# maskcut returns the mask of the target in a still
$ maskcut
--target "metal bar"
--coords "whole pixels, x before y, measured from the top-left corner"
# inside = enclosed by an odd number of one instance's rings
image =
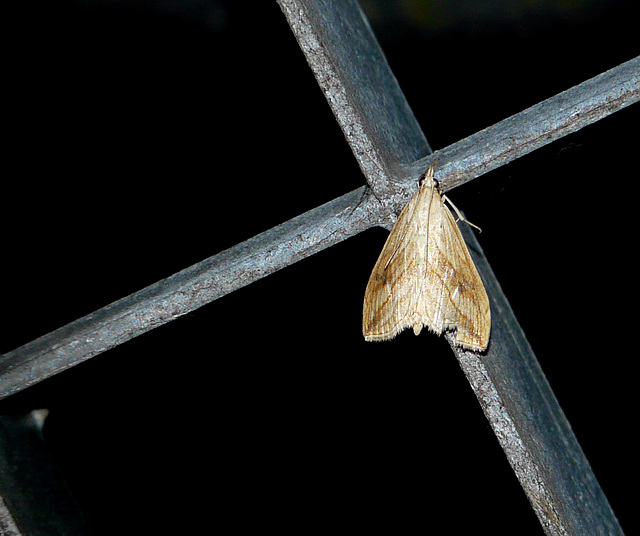
[[[361,188],[252,238],[20,347],[0,357],[0,399],[8,396],[202,306],[218,298],[375,225],[389,227],[393,222],[395,213],[411,196],[417,176],[436,158],[440,157],[439,176],[443,190],[447,190],[578,129],[640,99],[640,57],[634,59],[454,144],[411,165],[402,166],[396,161],[398,175],[388,181],[395,188],[381,201]],[[359,143],[351,146],[356,153]]]
[[[543,146],[599,120],[640,100],[640,55],[616,67],[535,105],[438,152],[441,163],[439,167],[441,187],[446,190],[457,186],[510,162]],[[428,158],[412,163],[413,175],[417,176],[428,167],[433,158]]]
[[[350,193],[252,238],[77,320],[0,357],[0,399],[10,395],[198,308],[210,302],[359,232],[372,225],[362,214],[366,205],[362,202],[365,187]]]
[[[480,354],[462,350],[454,345],[452,334],[446,336],[489,422],[547,535],[551,536],[578,535],[622,536],[623,532],[539,364],[470,227],[462,225],[461,230],[484,281],[490,299],[492,312],[492,329],[490,343],[486,353]]]
[[[350,145],[355,156],[377,197],[384,198],[390,194],[390,176],[396,174],[398,166],[407,165],[432,152],[372,32],[368,22],[357,3],[351,0],[318,0],[314,2],[302,2],[295,0],[277,0],[292,30]]]

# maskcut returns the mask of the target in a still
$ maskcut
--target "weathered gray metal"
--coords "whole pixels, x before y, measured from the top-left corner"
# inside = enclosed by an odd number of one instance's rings
[[[364,164],[362,169],[393,169],[396,175],[380,174],[387,183],[388,197],[379,198],[368,195],[368,189],[362,187],[224,251],[22,346],[0,357],[0,399],[10,395],[191,311],[233,291],[373,226],[380,225],[389,227],[393,221],[393,215],[411,196],[416,178],[437,156],[433,154],[409,164],[405,159],[387,160],[384,168]],[[640,99],[640,57],[634,59],[439,151],[439,177],[444,191],[459,185],[616,111]],[[335,83],[350,74],[346,70],[333,78]],[[415,135],[416,146],[428,151]],[[379,180],[375,173],[369,180]],[[371,151],[377,146],[370,142]]]

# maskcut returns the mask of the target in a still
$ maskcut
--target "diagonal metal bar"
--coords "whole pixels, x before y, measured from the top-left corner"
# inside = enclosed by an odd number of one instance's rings
[[[448,147],[413,164],[389,163],[389,167],[397,166],[393,192],[381,202],[363,187],[252,238],[20,347],[0,357],[0,399],[8,396],[187,313],[276,271],[373,226],[392,224],[395,210],[408,200],[415,179],[436,156],[441,156],[441,184],[444,190],[465,182],[612,113],[640,99],[640,56]],[[336,74],[336,80],[348,79],[352,73],[346,69]]]
[[[443,178],[439,181],[445,190],[453,188],[529,153],[553,141],[576,131],[640,100],[640,60],[639,56],[506,119],[497,124],[476,133],[438,152],[442,164],[438,167]],[[411,166],[416,176],[423,171],[431,160],[417,161]]]

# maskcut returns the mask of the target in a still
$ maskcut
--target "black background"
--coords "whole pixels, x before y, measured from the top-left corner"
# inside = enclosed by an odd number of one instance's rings
[[[387,233],[377,228],[328,249],[1,402],[2,414],[48,407],[45,435],[95,534],[181,533],[233,526],[235,532],[269,528],[288,534],[313,530],[406,532],[417,525],[421,533],[445,522],[449,533],[542,534],[542,530],[445,341],[426,333],[417,338],[408,332],[387,344],[366,344],[360,332],[362,299],[367,280]],[[26,2],[5,12],[5,151],[2,195],[4,314],[0,351],[5,352],[363,184],[364,179],[280,11],[275,2],[54,2]],[[638,529],[630,488],[638,478],[635,439],[638,317],[635,252],[638,105],[630,107],[448,194],[482,231],[480,242],[626,534]],[[549,3],[543,12],[511,3],[511,9],[481,14],[468,2],[443,15],[426,2],[368,2],[366,8],[386,56],[433,149],[439,149],[639,54],[637,1]]]

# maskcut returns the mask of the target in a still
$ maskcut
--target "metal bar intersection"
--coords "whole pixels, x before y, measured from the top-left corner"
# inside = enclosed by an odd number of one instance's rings
[[[376,225],[390,226],[397,210],[409,199],[416,177],[435,159],[359,7],[355,0],[326,1],[278,0],[281,7],[372,189],[360,188],[173,275],[0,357],[0,398],[6,397],[176,318],[312,254]],[[547,534],[623,534],[620,528],[484,256],[473,234],[462,229],[485,283],[495,312],[491,344],[485,356],[453,350]],[[439,151],[443,190],[457,186],[606,116],[640,99],[640,58],[636,58]]]

